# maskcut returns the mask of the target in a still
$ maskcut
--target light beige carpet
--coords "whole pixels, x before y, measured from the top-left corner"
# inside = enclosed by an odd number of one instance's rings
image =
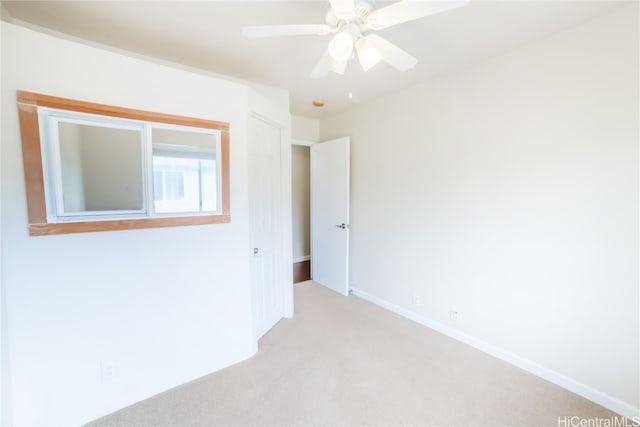
[[[93,422],[94,426],[122,425],[141,426],[155,425],[176,426],[209,425],[411,425],[558,426],[558,417],[611,418],[613,413],[589,401],[479,351],[357,298],[340,296],[312,282],[295,285],[295,318],[279,322],[259,343],[259,352],[249,360],[161,394]]]

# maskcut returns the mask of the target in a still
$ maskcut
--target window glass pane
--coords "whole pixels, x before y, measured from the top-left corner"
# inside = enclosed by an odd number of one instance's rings
[[[163,173],[160,171],[155,171],[153,172],[154,196],[155,200],[164,200],[163,181]]]
[[[156,179],[157,184],[153,187],[161,187],[161,190],[156,190],[156,194],[154,202],[155,211],[159,213],[190,212],[200,212],[199,165],[199,160],[195,159],[153,156],[154,176],[161,175],[162,179]],[[164,195],[160,197],[157,195]]]
[[[155,211],[159,213],[204,212],[215,212],[218,208],[218,176],[216,164],[217,134],[204,133],[187,130],[153,128],[152,132],[153,150],[153,161],[154,175],[161,172],[163,178],[160,189],[156,189],[155,204]]]
[[[95,211],[137,211],[143,209],[142,138],[140,130],[110,127],[100,124],[82,124],[60,121],[58,125],[58,137],[60,152],[60,172],[62,188],[62,214]]]
[[[154,149],[160,147],[181,151],[195,153],[210,153],[209,157],[214,159],[217,139],[214,134],[191,131],[187,129],[175,129],[153,128],[152,133],[152,137]]]
[[[163,174],[164,176],[165,200],[170,200],[175,201],[184,199],[184,172],[168,171]]]

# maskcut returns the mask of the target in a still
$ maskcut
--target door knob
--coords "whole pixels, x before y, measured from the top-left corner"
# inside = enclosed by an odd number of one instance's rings
[[[343,229],[346,229],[347,227],[348,226],[344,223],[340,224],[336,224],[335,227]]]
[[[253,250],[253,254],[256,255],[258,254],[259,250],[258,248],[254,248]]]

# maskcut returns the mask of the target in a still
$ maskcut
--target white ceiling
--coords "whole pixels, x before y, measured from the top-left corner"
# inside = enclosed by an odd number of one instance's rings
[[[419,59],[418,65],[410,71],[399,72],[382,62],[366,73],[361,70],[357,61],[352,61],[344,77],[333,73],[323,79],[309,79],[309,74],[319,60],[327,46],[330,36],[301,36],[249,40],[241,36],[241,27],[249,25],[294,24],[322,24],[329,4],[325,1],[229,1],[2,1],[2,19],[19,23],[24,22],[117,48],[222,74],[287,89],[291,92],[291,110],[293,114],[314,118],[334,113],[398,89],[407,87],[442,73],[472,64],[520,45],[549,35],[624,5],[622,1],[521,1],[517,0],[499,1],[471,0],[468,6],[382,30],[379,34]],[[327,103],[323,109],[314,108],[311,101],[318,99]],[[378,8],[392,2],[378,0]],[[349,91],[353,93],[353,99],[348,98]]]

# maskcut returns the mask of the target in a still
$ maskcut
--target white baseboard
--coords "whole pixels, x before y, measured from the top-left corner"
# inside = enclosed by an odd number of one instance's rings
[[[311,257],[310,255],[306,255],[304,256],[294,257],[293,260],[294,263],[308,261],[310,261]]]
[[[636,422],[640,422],[640,408],[636,408],[629,404],[570,378],[536,363],[450,327],[420,315],[384,300],[359,289],[351,289],[352,294],[388,310],[418,323],[491,355],[506,362],[516,366],[611,410]]]

